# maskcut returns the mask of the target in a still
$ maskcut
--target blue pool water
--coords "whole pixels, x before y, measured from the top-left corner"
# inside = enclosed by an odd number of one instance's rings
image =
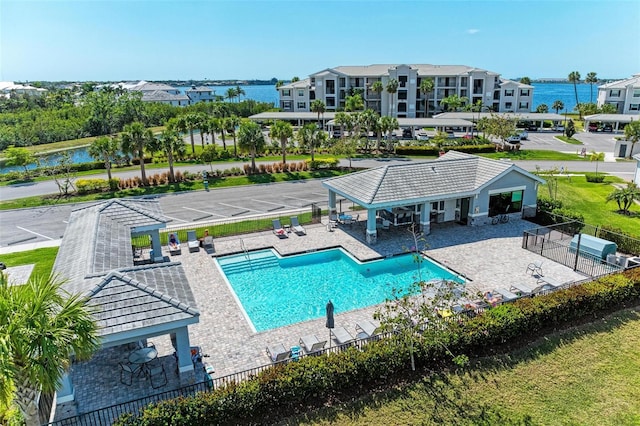
[[[464,282],[461,278],[428,259],[423,258],[419,264],[411,254],[362,263],[357,261],[340,248],[281,258],[272,250],[265,250],[218,258],[217,261],[250,321],[258,332],[325,316],[326,303],[331,299],[337,313],[379,304],[391,296],[393,288],[402,289],[419,280],[444,279]]]

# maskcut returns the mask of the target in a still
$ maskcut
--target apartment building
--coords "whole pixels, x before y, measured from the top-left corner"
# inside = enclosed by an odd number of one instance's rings
[[[597,105],[600,107],[605,104],[610,104],[616,106],[618,114],[640,114],[640,74],[635,74],[630,78],[605,84],[598,87]]]
[[[364,66],[341,66],[326,69],[310,75],[309,78],[281,86],[279,90],[279,107],[286,112],[301,112],[310,111],[310,104],[316,99],[321,99],[326,106],[327,111],[343,110],[347,96],[357,93],[362,95],[366,108],[370,108],[382,115],[390,115],[400,118],[416,118],[430,116],[445,111],[440,103],[444,98],[454,95],[466,98],[468,103],[476,104],[479,100],[485,106],[496,112],[530,112],[533,98],[533,86],[501,78],[498,73],[461,65],[439,65],[376,64]],[[434,82],[434,90],[426,94],[420,91],[421,80],[429,78]],[[392,78],[398,82],[397,91],[392,94],[386,91],[387,84]],[[372,89],[377,81],[382,82],[383,92],[377,92]]]

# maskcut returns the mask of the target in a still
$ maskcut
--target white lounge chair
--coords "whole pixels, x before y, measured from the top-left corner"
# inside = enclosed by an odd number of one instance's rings
[[[518,299],[520,297],[516,294],[515,294],[508,290],[503,288],[499,288],[494,290],[494,292],[500,295],[503,302],[511,302]]]
[[[539,277],[537,281],[537,284],[544,284],[548,285],[554,289],[560,288],[565,286],[569,284],[571,282],[568,282],[564,283],[556,280],[556,279],[549,277]]]
[[[286,231],[282,226],[279,219],[274,219],[272,222],[273,229],[273,233],[279,238],[288,238]]]
[[[298,216],[290,217],[291,227],[297,235],[306,235],[306,231],[304,227],[299,224]]]
[[[531,285],[526,283],[519,283],[511,285],[510,291],[521,296],[525,296],[534,295],[543,291],[551,289],[551,286],[543,282],[535,285]]]
[[[277,362],[281,362],[291,358],[292,354],[291,349],[286,349],[283,344],[277,344],[266,348],[267,353],[272,361],[272,362],[276,363]]]
[[[199,251],[199,242],[196,236],[196,231],[194,230],[189,230],[191,231],[187,231],[187,241],[189,249],[190,252],[195,251]]]
[[[313,353],[322,350],[325,346],[327,342],[326,340],[322,341],[315,335],[308,335],[300,338],[299,343],[305,350],[308,353]]]
[[[379,326],[377,326],[368,320],[360,320],[356,325],[356,331],[358,334],[358,338],[369,338],[381,334],[384,330]]]
[[[342,345],[351,342],[356,339],[343,327],[336,327],[332,329],[330,329],[330,333],[337,342]]]
[[[178,238],[177,234],[170,234],[168,244],[170,255],[176,255],[181,254],[181,251],[180,242]],[[172,236],[175,241],[176,242],[172,242]]]

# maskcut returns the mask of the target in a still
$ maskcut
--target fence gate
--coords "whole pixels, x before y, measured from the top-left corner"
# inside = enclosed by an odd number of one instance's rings
[[[316,224],[321,223],[321,218],[322,214],[321,209],[315,202],[311,206],[311,216],[312,216],[311,220],[313,224]]]

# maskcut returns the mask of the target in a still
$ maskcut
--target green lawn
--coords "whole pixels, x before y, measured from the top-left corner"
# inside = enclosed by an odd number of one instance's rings
[[[622,179],[608,175],[603,183],[587,183],[584,176],[575,176],[570,179],[561,176],[558,180],[558,191],[557,198],[562,201],[564,207],[580,212],[584,216],[586,224],[601,225],[605,224],[619,228],[640,238],[640,205],[634,204],[630,210],[632,214],[628,216],[618,213],[618,208],[615,202],[606,203],[606,197],[615,189],[610,183],[625,183]],[[549,199],[549,193],[547,185],[542,185],[539,189],[538,195]]]
[[[429,377],[372,394],[352,402],[333,406],[285,420],[281,424],[338,425],[384,425],[395,424],[448,425],[640,425],[640,357],[637,349],[640,344],[640,315],[637,310],[623,310],[597,322],[547,336],[530,345],[506,354],[472,361],[472,368]]]
[[[544,160],[553,161],[588,161],[588,157],[587,159],[577,154],[572,154],[547,150],[528,150],[515,151],[509,151],[486,153],[481,153],[477,155],[488,158],[497,159],[526,160],[536,160],[540,161]]]
[[[4,263],[8,267],[10,267],[31,264],[35,264],[32,276],[50,276],[56,256],[58,251],[58,247],[52,247],[48,248],[42,248],[28,251],[18,252],[0,255],[0,261]]]

